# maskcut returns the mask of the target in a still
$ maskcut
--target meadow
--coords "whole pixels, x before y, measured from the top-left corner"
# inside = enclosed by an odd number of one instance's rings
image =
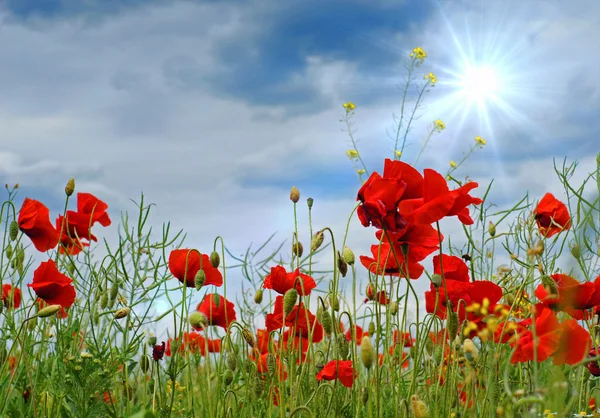
[[[264,253],[268,242],[240,257],[231,254],[221,236],[208,248],[187,248],[183,231],[173,232],[167,222],[158,232],[147,225],[152,206],[141,196],[136,214],[123,214],[118,222],[102,198],[76,188],[76,179],[67,180],[64,193],[63,213],[53,213],[33,195],[17,205],[18,185],[6,185],[0,213],[3,232],[0,271],[2,294],[0,309],[0,417],[403,417],[598,417],[600,362],[600,153],[596,169],[575,183],[576,162],[555,159],[554,170],[565,190],[560,196],[544,191],[532,191],[508,207],[499,207],[486,199],[493,185],[457,175],[468,171],[468,161],[489,143],[475,132],[460,161],[450,161],[446,167],[420,169],[418,163],[430,142],[447,127],[441,119],[432,120],[419,152],[408,155],[407,142],[424,100],[437,83],[436,75],[421,68],[428,55],[419,46],[410,52],[400,114],[394,116],[393,151],[375,170],[366,166],[354,135],[354,118],[361,105],[348,101],[340,109],[351,146],[346,153],[357,177],[356,206],[348,208],[348,225],[353,218],[373,232],[370,254],[356,254],[346,244],[348,232],[340,236],[319,223],[315,202],[294,186],[288,195],[296,223],[290,226],[291,246]],[[239,271],[246,285],[244,295],[228,293],[228,273]],[[118,228],[118,243],[100,242],[93,233],[101,228]],[[310,231],[298,231],[298,210],[307,208]],[[443,219],[457,224],[460,234],[449,234],[440,226]],[[170,307],[158,316],[155,309],[159,299]],[[428,284],[427,292],[415,291],[417,280]],[[297,237],[308,232],[311,242],[300,242]],[[326,266],[315,264],[316,258],[329,260]]]

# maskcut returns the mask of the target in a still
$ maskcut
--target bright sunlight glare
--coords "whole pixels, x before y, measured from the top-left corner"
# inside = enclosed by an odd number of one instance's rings
[[[459,85],[465,98],[472,102],[476,102],[478,106],[484,106],[486,101],[495,99],[495,95],[499,93],[501,87],[500,79],[496,71],[491,66],[469,66],[459,81]]]

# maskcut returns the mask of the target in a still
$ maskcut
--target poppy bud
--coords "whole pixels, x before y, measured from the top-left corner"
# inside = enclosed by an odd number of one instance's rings
[[[446,326],[450,340],[454,339],[458,333],[459,321],[458,315],[453,310],[452,312],[451,307],[449,307],[448,316],[447,315]]]
[[[338,269],[342,276],[343,277],[347,276],[346,275],[348,270],[348,266],[341,253],[338,250],[337,257],[337,265]]]
[[[298,293],[296,289],[292,288],[285,293],[284,298],[284,315],[287,317],[294,307],[298,299]]]
[[[478,360],[478,350],[474,343],[469,339],[465,339],[463,343],[463,348],[465,356],[469,362],[473,364],[474,363]]]
[[[334,311],[339,312],[340,308],[339,297],[338,299],[337,294],[334,294],[330,296],[331,304],[334,310]]]
[[[156,345],[157,341],[157,340],[156,336],[153,336],[153,335],[149,337],[148,342],[149,345],[152,346]]]
[[[200,312],[196,311],[194,311],[189,315],[188,319],[190,324],[193,328],[198,330],[199,329],[206,327],[208,324],[208,320],[204,314]]]
[[[13,254],[13,250],[11,245],[9,243],[6,247],[5,252],[6,255],[8,260],[10,260]]]
[[[234,378],[232,370],[228,369],[226,369],[223,375],[223,382],[225,386],[229,386],[233,381]]]
[[[58,304],[53,304],[55,305],[50,305],[38,311],[37,316],[42,318],[51,316],[55,314],[62,309],[62,306]]]
[[[433,340],[429,337],[428,336],[425,342],[425,347],[427,351],[427,352],[430,356],[433,354],[434,346]]]
[[[314,235],[311,242],[311,251],[314,252],[321,246],[324,240],[324,234],[322,230],[318,230]]]
[[[541,276],[541,281],[543,286],[548,294],[549,297],[556,297],[559,295],[558,286],[556,282],[552,277],[546,275],[542,275],[544,276]]]
[[[365,368],[370,369],[375,361],[375,351],[369,336],[363,336],[360,347],[360,354],[362,362]]]
[[[344,335],[340,334],[337,337],[337,344],[338,352],[340,356],[342,359],[346,359],[348,357],[350,348],[347,340]]]
[[[571,253],[575,259],[579,259],[581,256],[581,249],[579,245],[578,244],[574,244],[571,248]]]
[[[12,221],[11,221],[9,229],[9,236],[11,241],[15,241],[17,239],[19,230],[18,222],[14,220]]]
[[[140,360],[140,366],[141,370],[145,373],[149,370],[150,366],[150,362],[148,356],[144,355],[143,355]]]
[[[370,335],[374,335],[376,332],[375,322],[371,321],[368,326],[368,331]]]
[[[309,209],[311,209],[313,205],[314,201],[313,199],[309,197],[307,200],[307,205]]]
[[[442,283],[442,276],[438,274],[433,274],[431,278],[431,279],[432,284],[437,288],[435,289],[439,289]]]
[[[368,401],[369,397],[369,393],[367,388],[363,388],[361,398],[363,405],[367,405],[366,404]]]
[[[107,292],[103,292],[101,299],[101,303],[100,304],[101,309],[105,309],[108,305],[108,296]]]
[[[374,300],[375,296],[374,288],[372,284],[373,283],[369,283],[366,289],[366,295],[369,301],[370,299],[370,301]]]
[[[414,346],[414,345],[409,348],[409,356],[416,362],[418,355],[418,351],[417,346]],[[400,348],[398,345],[395,347]]]
[[[67,183],[65,187],[65,192],[68,197],[69,197],[74,193],[75,187],[75,182],[74,178],[70,178]]]
[[[220,264],[220,257],[218,252],[217,251],[213,251],[210,256],[210,261],[211,265],[215,268],[218,268]]]
[[[333,324],[331,316],[327,310],[322,310],[320,313],[320,321],[322,325],[324,331],[327,335],[331,335],[331,334],[333,330]]]
[[[227,358],[227,366],[231,371],[235,371],[237,367],[237,358],[234,354],[230,354]]]
[[[292,254],[296,256],[297,258],[301,258],[303,253],[303,245],[299,242],[295,242],[292,246]]]
[[[263,290],[259,288],[256,293],[254,297],[254,301],[257,305],[258,304],[262,303],[263,297]]]
[[[494,237],[496,233],[496,227],[493,222],[490,221],[488,225],[488,233],[489,233],[491,237]]]
[[[344,247],[342,253],[343,258],[345,262],[349,265],[353,265],[355,261],[355,256],[351,249],[349,247],[345,246]]]
[[[276,373],[276,358],[275,354],[271,353],[267,353],[267,369],[270,374],[273,375]]]
[[[295,186],[293,186],[290,191],[290,199],[293,203],[297,203],[299,201],[300,197],[300,193],[297,187]]]
[[[398,303],[393,301],[394,302],[390,302],[390,303],[388,306],[391,315],[396,315],[398,312]]]
[[[120,319],[124,318],[128,316],[130,312],[130,308],[126,307],[125,307],[116,311],[115,315],[115,319]]]
[[[254,388],[254,395],[258,398],[261,396],[264,390],[265,385],[264,381],[260,379],[256,379],[255,381]]]
[[[204,284],[206,280],[206,276],[205,272],[201,269],[199,269],[195,276],[195,286],[196,290],[200,290]]]
[[[254,337],[254,336],[250,330],[246,328],[244,328],[242,332],[242,335],[244,339],[250,347],[254,348],[256,344]]]
[[[112,286],[110,292],[110,297],[111,301],[113,301],[117,298],[119,290],[119,286],[118,279],[115,279],[115,281]]]
[[[411,400],[411,407],[412,415],[416,418],[428,418],[429,416],[429,411],[427,406],[422,400],[421,401],[417,395],[412,395]]]

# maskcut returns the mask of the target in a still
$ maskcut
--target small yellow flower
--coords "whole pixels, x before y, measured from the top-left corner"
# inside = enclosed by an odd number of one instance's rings
[[[436,130],[439,132],[443,131],[445,128],[445,124],[442,120],[438,119],[436,120],[434,120],[434,130]]]
[[[424,80],[428,80],[431,85],[431,86],[435,86],[435,85],[438,81],[436,76],[431,72],[430,73],[424,76]]]
[[[424,62],[425,58],[427,57],[427,55],[424,50],[420,47],[416,47],[410,55],[410,57],[416,60],[420,60],[421,63]]]
[[[361,175],[365,174],[366,171],[363,169],[358,169],[357,172],[360,176]]]
[[[358,159],[359,155],[358,151],[354,149],[349,149],[351,150],[347,150],[346,153],[347,157],[352,160],[353,159]]]
[[[343,107],[346,111],[346,113],[350,113],[352,111],[356,108],[356,105],[353,103],[349,101],[349,102],[343,104]]]
[[[457,166],[456,162],[452,160],[450,161],[450,165],[452,168],[456,168]]]
[[[476,143],[482,146],[485,145],[486,145],[486,140],[480,136],[476,136],[475,139]]]
[[[398,150],[395,150],[394,152],[396,157],[399,158],[402,156],[402,152]]]

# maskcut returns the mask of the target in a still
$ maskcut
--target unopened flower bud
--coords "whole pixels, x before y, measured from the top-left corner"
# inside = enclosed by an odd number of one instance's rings
[[[296,242],[292,244],[292,254],[296,256],[297,258],[301,258],[303,253],[303,246],[301,242]]]
[[[442,276],[438,274],[433,274],[431,278],[431,279],[432,284],[437,288],[435,289],[439,289],[442,283]]]
[[[66,195],[70,197],[74,192],[75,188],[75,182],[74,178],[70,178],[67,183],[65,187],[65,191]]]
[[[369,395],[368,388],[363,388],[361,396],[361,398],[363,405],[366,405],[367,401],[368,403]]]
[[[398,303],[394,301],[392,301],[388,306],[388,308],[390,312],[391,315],[396,315],[398,312]]]
[[[571,248],[571,253],[575,259],[579,259],[581,256],[581,249],[579,245],[575,243]]]
[[[11,245],[9,243],[6,247],[5,252],[6,255],[8,260],[10,260],[13,254],[13,250]]]
[[[218,252],[217,251],[213,251],[210,256],[210,261],[211,265],[215,268],[218,268],[220,264],[220,257]]]
[[[337,344],[338,352],[340,356],[342,359],[346,359],[348,357],[350,348],[349,344],[344,335],[340,334],[338,334],[337,339]]]
[[[130,312],[130,308],[126,307],[125,307],[116,311],[115,315],[115,319],[120,319],[124,318],[128,316]]]
[[[256,292],[255,296],[254,297],[254,301],[257,305],[258,304],[262,303],[263,297],[263,289],[259,288]]]
[[[416,418],[428,418],[429,416],[429,411],[427,406],[422,400],[421,401],[417,395],[412,395],[411,400],[411,407],[412,415]]]
[[[373,366],[375,359],[375,351],[369,336],[363,336],[360,347],[360,354],[362,362],[365,368],[369,369]]]
[[[307,205],[309,209],[311,209],[313,205],[314,201],[313,199],[309,197],[307,200]]]
[[[111,288],[110,293],[110,297],[111,301],[112,301],[116,300],[119,290],[119,284],[118,279],[115,279],[115,280],[112,287]]]
[[[267,369],[270,374],[273,375],[276,373],[276,369],[277,361],[275,354],[271,353],[267,353]]]
[[[225,386],[229,386],[233,381],[234,378],[232,370],[228,369],[226,369],[223,375],[223,382]]]
[[[242,335],[244,339],[251,348],[254,348],[256,344],[254,337],[254,336],[250,330],[246,328],[244,328],[242,332]]]
[[[108,305],[108,294],[107,292],[103,292],[101,299],[101,301],[100,305],[101,309],[106,309],[106,308]]]
[[[330,296],[331,306],[333,307],[334,311],[339,312],[340,308],[339,298],[338,298],[337,294],[334,294]]]
[[[300,193],[297,187],[295,186],[294,185],[291,189],[290,194],[290,199],[293,203],[297,203],[299,201],[300,197]]]
[[[194,329],[198,330],[204,328],[208,325],[208,320],[204,314],[198,311],[194,311],[189,315],[188,320],[190,324]]]
[[[55,305],[50,305],[38,311],[37,316],[42,318],[51,316],[55,314],[61,310],[62,306],[58,304],[53,304]]]
[[[341,253],[338,250],[337,257],[337,266],[339,271],[343,278],[346,276],[348,270],[348,266]]]
[[[371,301],[374,300],[375,296],[375,292],[372,283],[370,283],[367,285],[366,292],[367,299]]]
[[[323,244],[324,238],[324,234],[322,230],[318,230],[314,235],[311,242],[311,251],[314,252]]]
[[[433,354],[434,346],[433,340],[429,337],[427,337],[425,343],[425,347],[427,351],[427,352],[430,356]]]
[[[333,325],[331,316],[327,310],[321,310],[320,315],[320,321],[322,325],[324,331],[327,335],[331,335],[333,331]]]
[[[296,289],[292,288],[286,292],[284,296],[284,315],[287,317],[294,307],[298,299],[298,293]]]
[[[541,281],[543,286],[548,294],[549,297],[556,297],[559,295],[558,286],[555,280],[551,277],[547,275],[543,275],[542,277],[541,275]]]
[[[375,322],[371,321],[368,326],[368,329],[369,335],[374,335],[376,332]]]
[[[455,312],[450,309],[449,309],[447,318],[446,322],[446,326],[449,336],[451,340],[455,338],[457,334],[459,325],[459,320],[458,316]]]
[[[17,221],[13,220],[14,221],[11,221],[9,229],[9,237],[11,241],[15,241],[16,240],[18,236],[19,228]]]
[[[195,276],[194,280],[195,282],[195,287],[198,291],[203,287],[206,280],[206,274],[203,269],[199,269]]]
[[[150,362],[148,356],[144,355],[143,355],[140,360],[140,366],[141,370],[145,373],[149,370],[150,366]]]
[[[228,355],[227,360],[227,366],[230,370],[235,371],[237,367],[237,357],[235,356],[236,355],[232,353]]]
[[[349,247],[345,246],[344,247],[342,253],[343,258],[346,263],[351,266],[354,264],[355,260],[355,256],[353,252]]]
[[[152,346],[156,345],[157,341],[157,340],[156,336],[150,336],[148,339],[148,345]]]
[[[496,227],[493,222],[490,221],[488,225],[488,233],[489,233],[491,237],[494,237],[496,233]]]

